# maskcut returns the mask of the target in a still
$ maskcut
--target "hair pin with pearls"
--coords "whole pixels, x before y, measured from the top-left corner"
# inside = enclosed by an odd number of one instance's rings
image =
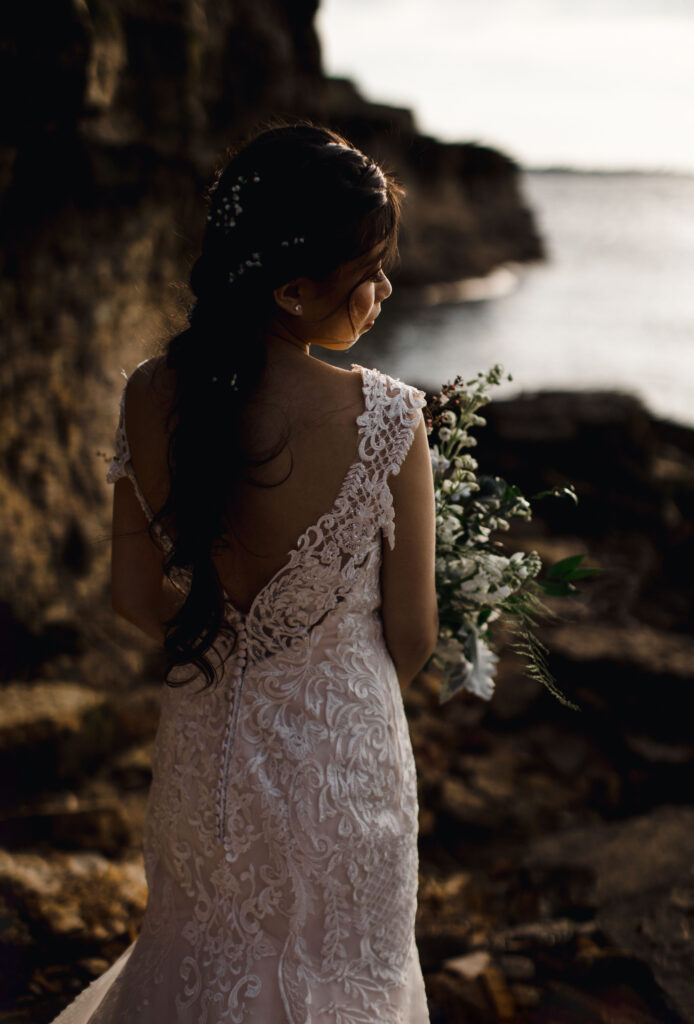
[[[262,266],[259,253],[255,252],[237,266],[235,270],[230,272],[228,278],[231,284],[236,278],[244,273],[246,269],[249,269]]]
[[[231,376],[226,383],[229,388],[233,391],[237,392],[239,390],[238,381],[238,375],[235,371]],[[218,376],[212,376],[211,379],[212,383],[216,384],[220,383]]]
[[[223,196],[219,206],[208,214],[207,218],[208,222],[214,222],[214,227],[222,229],[225,233],[236,226],[236,219],[243,211],[240,201],[241,187],[249,181],[256,184],[262,179],[255,170],[250,179],[240,174],[230,189],[231,196]]]

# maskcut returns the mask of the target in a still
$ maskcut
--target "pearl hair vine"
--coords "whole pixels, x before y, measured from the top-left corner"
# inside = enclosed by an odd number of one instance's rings
[[[232,283],[249,268],[262,267],[261,254],[257,252],[253,252],[248,258],[239,263],[235,269],[230,272],[228,277],[229,283]],[[279,245],[283,248],[304,244],[306,239],[302,236],[296,236],[290,240],[282,240]]]
[[[239,388],[238,383],[238,375],[235,371],[227,381],[220,381],[219,377],[215,375],[211,377],[211,382],[214,384],[225,383],[231,391],[238,392]]]
[[[255,252],[251,254],[251,256],[240,263],[236,268],[236,269],[230,272],[228,277],[229,283],[233,283],[236,278],[244,273],[246,269],[262,266],[259,253]]]
[[[241,188],[248,183],[259,183],[261,179],[257,171],[253,171],[250,179],[240,174],[229,190],[231,194],[222,197],[219,205],[207,215],[207,222],[213,222],[216,228],[221,228],[226,234],[232,228],[236,226],[236,218],[244,211],[240,203]]]
[[[229,189],[230,195],[224,195],[216,208],[210,211],[207,217],[207,221],[226,234],[235,227],[237,222],[236,218],[244,211],[240,201],[242,187],[249,183],[259,183],[261,179],[257,171],[253,171],[250,179],[240,174]],[[250,256],[240,262],[227,276],[230,284],[249,269],[261,267],[262,263],[259,252],[252,252]],[[280,247],[286,247],[304,244],[305,240],[303,236],[295,236],[290,240],[281,240]]]

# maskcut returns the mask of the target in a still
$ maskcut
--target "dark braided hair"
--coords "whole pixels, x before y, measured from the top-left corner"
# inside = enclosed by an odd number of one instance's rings
[[[216,681],[221,660],[214,646],[219,633],[232,630],[224,615],[224,592],[213,561],[213,549],[227,529],[229,512],[238,480],[253,466],[271,460],[282,451],[287,439],[282,437],[260,462],[249,459],[241,439],[241,415],[262,374],[266,358],[265,335],[276,310],[272,290],[300,277],[327,282],[343,264],[361,257],[380,244],[379,263],[395,255],[402,189],[370,159],[329,129],[302,124],[265,129],[238,150],[218,176],[210,192],[208,220],[200,255],[191,271],[190,285],[195,298],[187,329],[169,341],[166,365],[176,373],[169,445],[170,490],[166,502],[153,519],[165,526],[174,544],[164,563],[169,577],[184,569],[191,581],[184,604],[167,625],[165,645],[169,685],[184,685],[171,679],[172,669],[188,665],[204,673],[205,688]],[[223,437],[225,450],[221,469],[214,441]],[[348,309],[351,292],[344,299]]]

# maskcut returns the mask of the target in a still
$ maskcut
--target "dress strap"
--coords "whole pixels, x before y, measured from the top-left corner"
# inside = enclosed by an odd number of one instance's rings
[[[362,372],[365,410],[357,419],[359,430],[359,459],[374,483],[373,494],[378,507],[378,521],[384,537],[392,550],[395,543],[395,519],[392,495],[387,481],[389,476],[398,474],[411,446],[422,408],[427,403],[423,392],[377,370],[354,366]]]
[[[127,380],[121,395],[119,417],[115,437],[115,453],[107,473],[106,479],[107,483],[112,484],[123,478],[129,479],[148,522],[152,521],[154,514],[140,486],[135,474],[127,434],[125,420],[125,409],[127,389]],[[154,529],[155,535],[165,552],[169,551],[172,545],[171,541],[159,524],[155,524]]]
[[[415,429],[419,421],[421,408],[427,403],[423,392],[375,369],[368,369],[354,366],[362,372],[365,407],[364,411],[357,419],[359,430],[359,456],[362,462],[385,480],[390,474],[397,474],[412,444]]]

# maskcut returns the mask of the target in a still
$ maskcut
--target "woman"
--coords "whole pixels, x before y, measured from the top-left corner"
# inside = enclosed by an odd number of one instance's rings
[[[346,351],[375,321],[392,290],[383,267],[395,251],[401,190],[379,167],[333,132],[304,125],[266,130],[235,154],[211,192],[207,231],[190,282],[196,299],[188,329],[171,341],[165,356],[140,365],[126,386],[110,479],[115,481],[112,589],[114,609],[164,645],[170,663],[156,742],[145,841],[149,902],[139,940],[59,1018],[60,1022],[180,1024],[422,1024],[429,1019],[413,934],[417,879],[415,771],[400,692],[431,653],[436,637],[433,491],[421,393],[374,370],[343,371],[310,357],[310,346]]]

